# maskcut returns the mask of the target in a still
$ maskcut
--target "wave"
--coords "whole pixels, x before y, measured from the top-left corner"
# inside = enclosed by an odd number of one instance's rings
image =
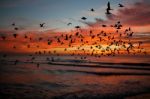
[[[67,61],[57,61],[51,62],[53,61],[39,62],[34,61],[30,62],[19,61],[16,63],[22,64],[20,63],[33,64],[42,64],[40,65],[45,64],[51,65],[64,66],[68,66],[79,67],[83,67],[87,68],[85,67],[92,68],[106,68],[121,69],[130,69],[141,70],[145,70],[149,71],[150,69],[150,64],[148,63],[114,63],[98,62],[90,62],[83,60],[71,60]],[[9,64],[11,65],[15,64],[16,61],[12,61],[2,60],[0,62],[2,64]]]
[[[73,70],[45,70],[46,72],[51,73],[57,73],[58,75],[58,73],[62,74],[67,73],[78,73],[91,74],[95,75],[104,76],[117,75],[115,76],[120,75],[120,76],[123,75],[134,75],[141,76],[139,75],[143,76],[142,75],[146,76],[150,76],[150,73],[144,73],[130,72],[99,72],[87,71]]]

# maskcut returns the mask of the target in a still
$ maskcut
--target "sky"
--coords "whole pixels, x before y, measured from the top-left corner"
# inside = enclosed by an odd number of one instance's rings
[[[42,22],[45,22],[46,24],[46,29],[52,28],[53,29],[68,30],[68,28],[70,29],[75,25],[80,25],[85,26],[85,24],[84,24],[79,21],[82,16],[88,16],[88,21],[92,21],[93,22],[95,17],[100,18],[106,19],[105,15],[106,14],[102,12],[105,12],[107,2],[109,1],[105,0],[12,0],[1,0],[0,3],[0,12],[1,20],[0,18],[1,23],[0,24],[0,28],[8,28],[12,22],[16,22],[19,25],[27,29],[38,28],[38,24]],[[128,4],[132,4],[138,1],[139,0],[110,0],[111,6],[115,8],[113,9],[118,9],[118,3]],[[74,23],[73,26],[67,27],[67,25],[65,25],[69,22],[73,22]],[[92,8],[96,9],[96,11],[92,14],[88,11]]]
[[[131,27],[134,32],[134,38],[133,43],[137,40],[141,40],[147,43],[144,43],[147,51],[149,52],[150,44],[150,1],[148,0],[109,0],[110,3],[113,10],[111,10],[112,14],[111,16],[105,15],[108,0],[1,0],[0,3],[0,36],[7,36],[7,39],[4,41],[1,39],[0,45],[5,47],[0,48],[1,53],[6,52],[36,52],[35,47],[28,49],[25,46],[29,45],[36,46],[39,44],[41,46],[40,50],[48,50],[53,48],[57,49],[61,52],[60,48],[66,48],[66,46],[62,47],[55,43],[52,46],[54,47],[47,47],[47,39],[56,40],[55,36],[60,36],[60,34],[66,33],[70,34],[79,31],[74,28],[76,26],[81,26],[83,30],[87,40],[92,40],[85,34],[92,29],[97,33],[104,28],[101,27],[102,24],[110,25],[114,24],[119,21],[123,24],[123,29]],[[27,41],[23,39],[24,35],[30,35],[30,37],[35,38],[32,42]],[[12,37],[13,33],[18,33],[19,37],[16,39]],[[14,23],[19,30],[15,31],[13,26],[10,24]],[[109,28],[107,29],[105,28],[106,32],[114,32],[114,30]],[[42,36],[45,40],[39,42],[37,39]],[[14,45],[18,45],[19,49],[12,50]],[[119,2],[120,3],[126,6],[122,8],[118,7]],[[43,29],[38,25],[42,23],[45,23]],[[81,17],[86,17],[88,20],[82,20]],[[89,11],[92,7],[95,11],[93,12]],[[78,41],[75,45],[79,45],[81,43]],[[84,45],[87,47],[92,45]],[[66,25],[71,22],[71,25]],[[70,48],[71,51],[75,48]],[[106,45],[105,43],[101,44]]]

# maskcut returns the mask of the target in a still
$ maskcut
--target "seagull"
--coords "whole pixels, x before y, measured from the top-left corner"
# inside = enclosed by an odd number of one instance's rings
[[[15,27],[14,30],[18,30],[18,27]]]
[[[42,23],[41,22],[40,27],[44,27],[44,24],[46,23]]]
[[[77,29],[81,27],[79,26],[75,26],[76,29],[77,27]]]
[[[94,12],[95,11],[92,7],[90,10],[90,11]]]
[[[37,63],[37,67],[38,69],[40,64],[38,63]]]
[[[121,4],[117,4],[120,6],[118,7],[123,7],[125,6]]]
[[[85,17],[80,18],[83,20],[84,20],[88,19]]]
[[[106,25],[102,25],[102,27],[108,27]]]
[[[25,34],[24,38],[28,38],[27,34],[26,36]]]
[[[13,34],[13,35],[15,39],[18,35],[19,34]]]
[[[68,26],[72,24],[73,23],[69,23],[67,24]]]
[[[10,24],[13,26],[15,26],[15,23]]]
[[[15,65],[20,61],[16,60],[14,61],[14,65]]]
[[[6,38],[6,36],[1,36],[1,37],[4,41]]]
[[[107,8],[108,10],[114,10],[112,9],[111,9],[110,4],[110,2],[107,3]]]
[[[109,9],[106,9],[106,14],[111,14],[109,11]]]
[[[111,9],[110,4],[110,2],[108,2],[107,5],[106,14],[111,14],[109,10],[112,10],[114,9]]]

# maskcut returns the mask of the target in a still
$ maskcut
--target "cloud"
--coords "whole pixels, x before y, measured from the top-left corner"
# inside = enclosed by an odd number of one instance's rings
[[[109,24],[107,23],[111,24],[115,22],[120,21],[125,25],[130,26],[143,26],[150,25],[150,2],[146,0],[144,0],[140,2],[137,2],[134,4],[127,7],[125,4],[126,7],[118,9],[117,10],[115,14],[107,15],[106,16],[107,19],[106,20],[99,18],[95,18],[95,22],[82,22],[89,26],[98,26],[100,24]]]

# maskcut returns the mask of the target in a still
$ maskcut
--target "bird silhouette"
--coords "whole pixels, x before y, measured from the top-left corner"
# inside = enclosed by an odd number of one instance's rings
[[[110,11],[111,10],[112,10],[114,9],[111,9],[110,4],[110,2],[107,3],[106,14],[111,14]]]
[[[108,27],[106,25],[102,25],[102,27]]]
[[[37,67],[38,69],[40,64],[38,63],[37,63]]]
[[[13,33],[14,38],[15,38],[19,35],[15,33],[14,35]]]
[[[14,63],[15,66],[19,61],[20,60],[15,60]]]
[[[111,14],[108,8],[106,10],[106,14]]]
[[[15,26],[15,25],[14,21],[11,25],[14,26]]]
[[[122,28],[123,26],[120,21],[119,21],[114,24],[108,25],[103,24],[100,26],[104,27],[108,27],[111,26],[111,28],[115,29],[115,32],[113,33],[108,33],[107,30],[100,31],[96,32],[95,33],[94,28],[90,28],[90,31],[88,30],[83,29],[79,26],[78,25],[73,28],[79,29],[81,31],[70,31],[73,33],[64,33],[56,35],[51,38],[51,35],[50,37],[46,37],[43,35],[37,36],[37,37],[26,35],[26,34],[23,36],[26,47],[32,49],[31,47],[32,43],[38,40],[38,42],[33,46],[37,49],[36,50],[35,54],[41,55],[46,54],[54,54],[57,56],[59,56],[60,55],[58,50],[53,50],[48,51],[48,49],[52,47],[53,48],[55,44],[59,46],[64,48],[65,53],[72,55],[77,55],[81,56],[79,59],[85,59],[87,58],[82,56],[84,54],[86,55],[90,55],[95,57],[108,56],[114,56],[117,54],[121,54],[124,50],[126,54],[131,54],[132,52],[136,53],[145,53],[147,52],[142,49],[143,46],[141,46],[142,42],[136,42],[136,44],[129,40],[130,41],[125,41],[121,38],[131,39],[132,40],[133,33],[130,27],[127,29],[123,30],[124,34],[122,32]],[[112,10],[113,10],[110,5],[110,2],[107,3],[106,14],[112,14],[111,11]],[[16,30],[21,29],[14,23],[12,23],[13,29]],[[49,58],[45,59],[48,61],[52,60],[50,61],[55,62],[54,57],[51,57],[51,59]],[[0,39],[5,40],[7,36],[8,35],[2,35]],[[12,37],[17,38],[18,34],[14,33]],[[45,23],[42,23],[38,25],[41,27],[44,27]],[[47,46],[46,47],[40,44],[44,41]],[[64,23],[68,26],[73,24],[70,21],[69,23]],[[30,60],[34,63],[35,57],[32,57]],[[83,20],[87,20],[86,16],[79,19]],[[96,11],[92,8],[87,11],[95,12],[93,11]],[[72,53],[69,48],[75,48],[75,49]],[[124,7],[124,5],[118,3],[119,7]],[[16,47],[14,44],[13,48],[15,48],[14,50],[18,50],[19,49],[19,47],[17,46],[18,49],[16,49]],[[40,63],[36,63],[37,67],[39,67]],[[31,40],[29,41],[28,42],[28,37]],[[19,35],[19,38],[21,38],[22,36]],[[103,46],[103,43],[105,43],[105,46]],[[136,47],[138,50],[138,51],[135,49]],[[89,46],[90,47],[85,47],[85,46]]]
[[[110,4],[110,2],[107,3],[107,8],[108,10],[114,10],[112,9],[111,9]]]
[[[6,40],[6,36],[2,36],[0,37],[4,40]]]
[[[120,6],[118,7],[123,7],[125,6],[121,4],[117,4]]]
[[[40,27],[44,27],[44,24],[46,23],[42,23],[41,22]]]
[[[85,17],[80,18],[83,20],[84,20],[88,19]]]
[[[73,23],[69,23],[67,24],[68,26],[72,24]]]
[[[20,28],[16,27],[15,26],[14,30],[18,30]]]
[[[79,26],[75,26],[75,28],[79,29],[81,27]]]
[[[90,10],[90,11],[94,12],[95,11],[92,7]]]

